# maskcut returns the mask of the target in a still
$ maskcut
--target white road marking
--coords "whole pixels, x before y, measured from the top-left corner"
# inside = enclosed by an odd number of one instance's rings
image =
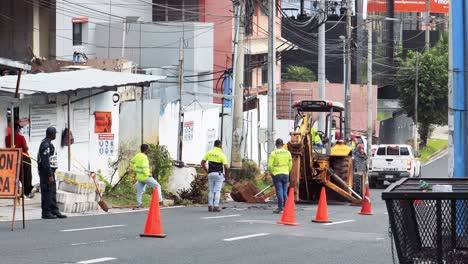
[[[93,244],[109,242],[116,241],[121,241],[126,240],[126,238],[123,238],[119,239],[105,240],[91,241],[87,242],[77,243],[70,244],[70,246],[77,246]]]
[[[148,207],[147,209],[129,210],[122,211],[118,212],[110,212],[110,214],[123,214],[127,213],[144,212],[149,211]],[[160,207],[161,210],[168,209],[175,209],[180,208],[184,208],[187,206],[172,206],[168,207]],[[100,213],[99,215],[101,215]]]
[[[74,229],[60,230],[60,232],[71,232],[82,231],[89,230],[102,229],[113,228],[120,227],[124,227],[128,225],[111,225],[109,226],[102,226],[94,227],[84,228]]]
[[[323,224],[326,225],[334,225],[347,223],[356,221],[354,220],[346,220],[337,222]]]
[[[88,260],[77,262],[79,264],[87,264],[98,263],[105,262],[113,260],[116,260],[116,258],[108,257],[102,257],[104,258],[100,258]]]
[[[264,236],[270,235],[270,233],[258,233],[260,234],[255,234],[244,236],[236,237],[225,239],[222,240],[225,241],[229,241],[227,242],[233,241],[245,239]]]
[[[235,217],[240,216],[240,214],[236,214],[234,215],[223,215],[219,216],[207,217],[201,217],[201,219],[205,220],[209,219],[213,219],[226,218]]]
[[[276,225],[277,223],[276,221],[262,220],[239,220],[235,222],[242,223],[247,223],[251,224],[255,223],[262,224],[271,224]]]
[[[376,238],[376,240],[385,240],[385,238]]]

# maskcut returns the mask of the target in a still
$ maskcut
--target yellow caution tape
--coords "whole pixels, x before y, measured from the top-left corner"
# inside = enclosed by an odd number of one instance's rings
[[[60,178],[66,182],[76,185],[78,185],[84,188],[94,190],[92,191],[96,191],[96,187],[93,185],[89,183],[81,183],[74,180],[65,176],[61,173],[60,172],[56,172],[55,175]],[[37,163],[37,161],[30,156],[24,153],[23,154],[23,155],[28,157],[33,161]],[[33,164],[26,162],[22,161],[26,164],[28,164],[32,166],[35,166],[35,164]],[[99,189],[100,192],[102,192],[105,190]]]

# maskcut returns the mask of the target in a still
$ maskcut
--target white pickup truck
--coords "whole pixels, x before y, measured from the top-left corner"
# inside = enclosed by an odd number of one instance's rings
[[[383,185],[384,181],[393,182],[406,177],[421,177],[421,164],[419,160],[419,155],[415,154],[411,146],[407,145],[378,145],[377,149],[371,159],[369,169],[369,185],[374,188]]]

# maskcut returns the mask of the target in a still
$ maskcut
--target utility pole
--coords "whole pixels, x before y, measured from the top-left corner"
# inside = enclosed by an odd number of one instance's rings
[[[371,148],[373,140],[373,95],[372,87],[373,73],[373,32],[372,21],[367,19],[366,24],[367,22],[368,45],[368,53],[367,57],[368,61],[367,70],[367,101],[368,105],[367,120],[367,156],[371,155]]]
[[[345,139],[348,140],[351,138],[351,86],[351,63],[352,65],[351,58],[351,52],[352,32],[351,21],[352,11],[351,6],[352,8],[352,0],[348,0],[347,3],[347,57],[346,88],[345,107],[346,111],[345,116]]]
[[[231,154],[231,168],[238,169],[242,168],[242,158],[241,151],[242,136],[243,114],[243,103],[244,61],[244,37],[245,31],[244,24],[244,20],[242,16],[244,1],[240,0],[235,2],[234,2],[236,13],[236,30],[234,44],[233,75],[233,81],[234,87],[232,90],[232,101],[233,99],[232,112],[233,122]]]
[[[276,107],[276,47],[275,43],[276,13],[276,0],[269,0],[269,12],[268,35],[268,96],[268,153],[274,152],[275,147],[275,129]]]
[[[416,55],[416,72],[415,89],[414,108],[414,132],[413,130],[414,136],[413,134],[414,139],[414,143],[415,151],[417,152],[419,151],[418,136],[418,96],[419,76],[419,52],[417,52]]]
[[[183,133],[182,114],[183,116],[182,109],[182,101],[183,79],[183,74],[184,52],[184,38],[180,38],[179,59],[178,73],[179,103],[179,107],[178,126],[179,124],[178,131],[177,156],[178,161],[182,160],[182,141]]]
[[[326,77],[325,68],[325,23],[319,26],[318,43],[318,77],[319,99],[324,101],[326,96],[325,93],[325,81]],[[325,131],[325,113],[320,113],[319,115],[318,130],[321,131]],[[322,11],[319,21],[322,22],[325,17],[325,0],[320,0],[320,8]]]
[[[452,75],[453,94],[448,95],[453,97],[453,109],[450,110],[453,111],[453,164],[448,165],[453,167],[453,178],[465,178],[466,176],[467,159],[466,155],[467,151],[466,146],[466,94],[465,90],[467,78],[466,79],[467,53],[465,39],[468,23],[465,18],[468,7],[462,0],[451,0],[450,5],[451,33],[452,41],[449,45],[449,52],[451,55],[451,65],[448,67],[453,70]]]
[[[425,49],[429,49],[430,47],[430,0],[426,0],[426,15],[425,40]]]

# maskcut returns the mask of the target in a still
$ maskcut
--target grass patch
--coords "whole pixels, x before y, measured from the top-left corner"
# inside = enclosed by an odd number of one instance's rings
[[[387,119],[390,119],[392,117],[392,113],[384,112],[378,112],[377,115],[377,120],[379,121],[383,121]]]
[[[133,186],[133,182],[127,178],[118,186],[110,193],[104,194],[103,199],[111,205],[119,206],[136,205],[136,190]],[[147,186],[146,190],[143,194],[142,199],[142,203],[146,208],[150,205],[152,193],[152,189]]]
[[[430,158],[433,155],[437,152],[441,150],[446,148],[448,145],[448,140],[442,139],[429,139],[428,142],[427,146],[421,149],[420,152],[421,158],[419,159],[423,162],[427,162]]]
[[[272,178],[270,176],[264,175],[258,175],[253,182],[259,189],[260,190],[262,190],[268,186],[273,183]]]

